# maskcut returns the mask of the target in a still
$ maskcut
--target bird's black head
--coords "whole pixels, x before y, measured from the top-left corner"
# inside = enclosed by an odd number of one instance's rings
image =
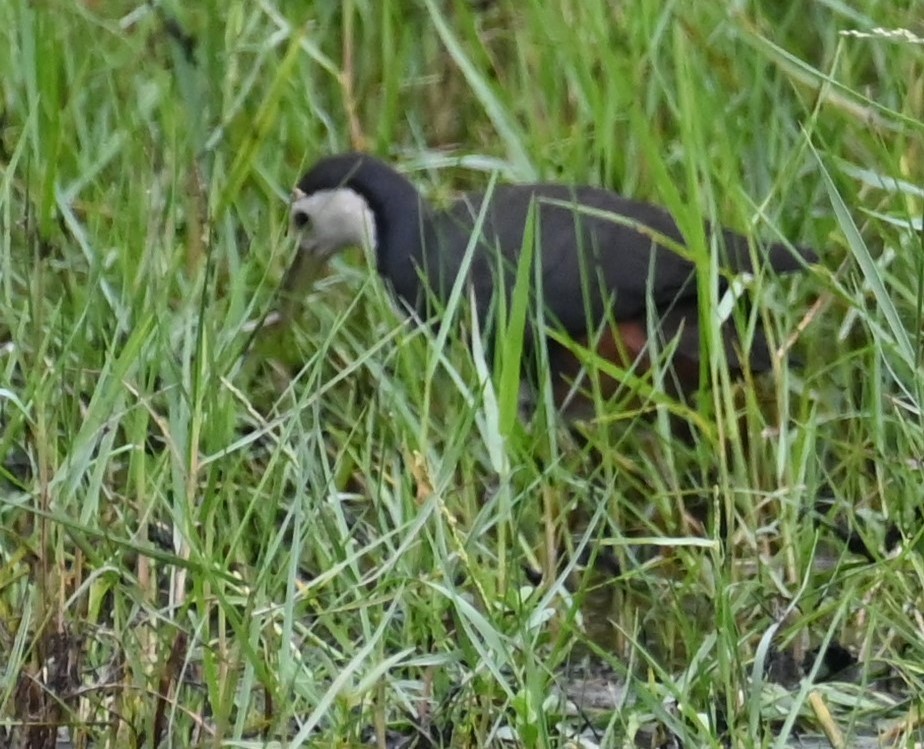
[[[302,176],[296,188],[309,195],[319,191],[349,187],[354,189],[368,182],[375,172],[392,171],[390,167],[370,155],[356,152],[350,152],[323,158],[317,162]]]
[[[293,193],[291,209],[292,224],[299,237],[299,244],[303,250],[328,257],[344,247],[356,245],[376,249],[398,222],[419,222],[420,197],[415,187],[404,177],[384,162],[367,154],[351,152],[321,159],[302,177]]]
[[[323,261],[342,249],[351,246],[358,246],[368,249],[375,249],[377,231],[375,215],[368,196],[363,189],[367,157],[360,154],[345,154],[321,160],[304,175],[293,192],[291,207],[291,225],[298,239],[299,252]]]
[[[342,249],[355,246],[362,247],[379,272],[388,277],[400,295],[408,284],[416,282],[417,273],[407,261],[420,255],[422,218],[420,194],[408,180],[384,162],[370,155],[354,152],[323,158],[304,174],[293,192],[291,206],[291,226],[298,240],[298,255],[285,285],[291,290],[302,287],[318,266]]]

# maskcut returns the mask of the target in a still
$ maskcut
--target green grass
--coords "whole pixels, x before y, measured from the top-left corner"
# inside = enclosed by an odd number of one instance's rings
[[[353,745],[418,726],[452,746],[499,746],[511,734],[524,746],[566,746],[567,730],[588,731],[551,697],[568,664],[591,652],[629,683],[622,707],[588,714],[600,746],[624,745],[654,726],[691,746],[785,746],[796,730],[820,734],[824,702],[849,743],[899,719],[893,745],[918,742],[924,656],[921,534],[924,439],[924,234],[924,46],[913,41],[839,32],[922,28],[915,2],[711,3],[534,0],[305,3],[72,3],[11,1],[0,5],[0,732],[0,741],[42,740],[64,725],[79,746]],[[784,238],[818,248],[821,265],[795,280],[755,279],[758,312],[777,347],[794,349],[802,368],[783,355],[771,379],[732,383],[714,346],[695,441],[685,445],[669,433],[671,404],[655,387],[643,420],[628,400],[585,431],[596,458],[576,446],[544,408],[531,426],[515,420],[515,360],[501,363],[490,386],[461,302],[446,327],[430,335],[401,322],[376,276],[350,253],[306,296],[296,325],[251,339],[252,326],[278,304],[274,293],[295,249],[286,232],[288,190],[314,158],[352,147],[367,148],[397,164],[436,202],[491,181],[545,178],[604,185],[664,205],[677,216],[706,285],[712,273],[702,216],[761,238]],[[781,688],[763,674],[775,651],[799,653],[838,642],[860,659],[853,679]],[[616,578],[573,562],[581,550],[620,560]],[[840,524],[863,536],[875,559],[851,553],[832,528]],[[557,567],[553,552],[563,539],[576,552]],[[539,587],[529,586],[526,568],[546,572]],[[892,527],[902,543],[885,548]]]

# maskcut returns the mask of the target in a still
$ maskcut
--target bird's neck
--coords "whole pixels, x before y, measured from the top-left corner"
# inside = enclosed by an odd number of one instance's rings
[[[432,211],[415,186],[405,177],[377,160],[367,158],[352,177],[348,185],[365,198],[373,214],[376,228],[376,245],[375,249],[377,270],[389,283],[404,306],[420,311],[424,301],[424,286],[421,282],[421,269],[426,267],[426,254],[435,246]]]
[[[426,267],[425,258],[427,247],[433,245],[433,232],[431,210],[415,188],[413,195],[406,195],[400,203],[400,212],[394,210],[376,215],[378,238],[376,252],[378,272],[386,278],[402,301],[412,309],[420,309],[423,302],[423,286],[420,275],[422,269]]]

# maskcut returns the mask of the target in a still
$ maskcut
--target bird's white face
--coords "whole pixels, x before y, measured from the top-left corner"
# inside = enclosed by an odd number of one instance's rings
[[[361,195],[349,188],[323,190],[307,195],[296,187],[293,193],[291,205],[291,222],[293,230],[297,237],[300,254],[309,255],[318,260],[324,261],[340,250],[353,246],[362,247],[367,254],[376,248],[376,233],[374,216],[368,203]]]

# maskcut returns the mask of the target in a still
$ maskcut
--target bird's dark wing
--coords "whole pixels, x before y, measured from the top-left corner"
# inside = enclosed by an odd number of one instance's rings
[[[491,296],[497,283],[499,257],[505,266],[503,287],[509,293],[515,275],[531,204],[540,219],[536,228],[537,255],[541,262],[542,297],[547,313],[573,335],[581,335],[610,316],[617,321],[644,318],[648,294],[659,310],[679,302],[695,300],[696,292],[693,263],[666,245],[673,243],[682,247],[685,240],[673,219],[663,209],[596,188],[541,184],[533,185],[498,186],[488,197],[478,248],[471,269],[471,280],[480,301]],[[454,278],[486,197],[480,193],[465,196],[436,218],[440,250],[439,264],[443,278]],[[753,271],[751,249],[745,237],[723,229],[724,265],[731,272]],[[770,245],[762,250],[762,261],[780,273],[801,268],[800,261],[784,245]],[[802,255],[810,262],[810,252]]]

